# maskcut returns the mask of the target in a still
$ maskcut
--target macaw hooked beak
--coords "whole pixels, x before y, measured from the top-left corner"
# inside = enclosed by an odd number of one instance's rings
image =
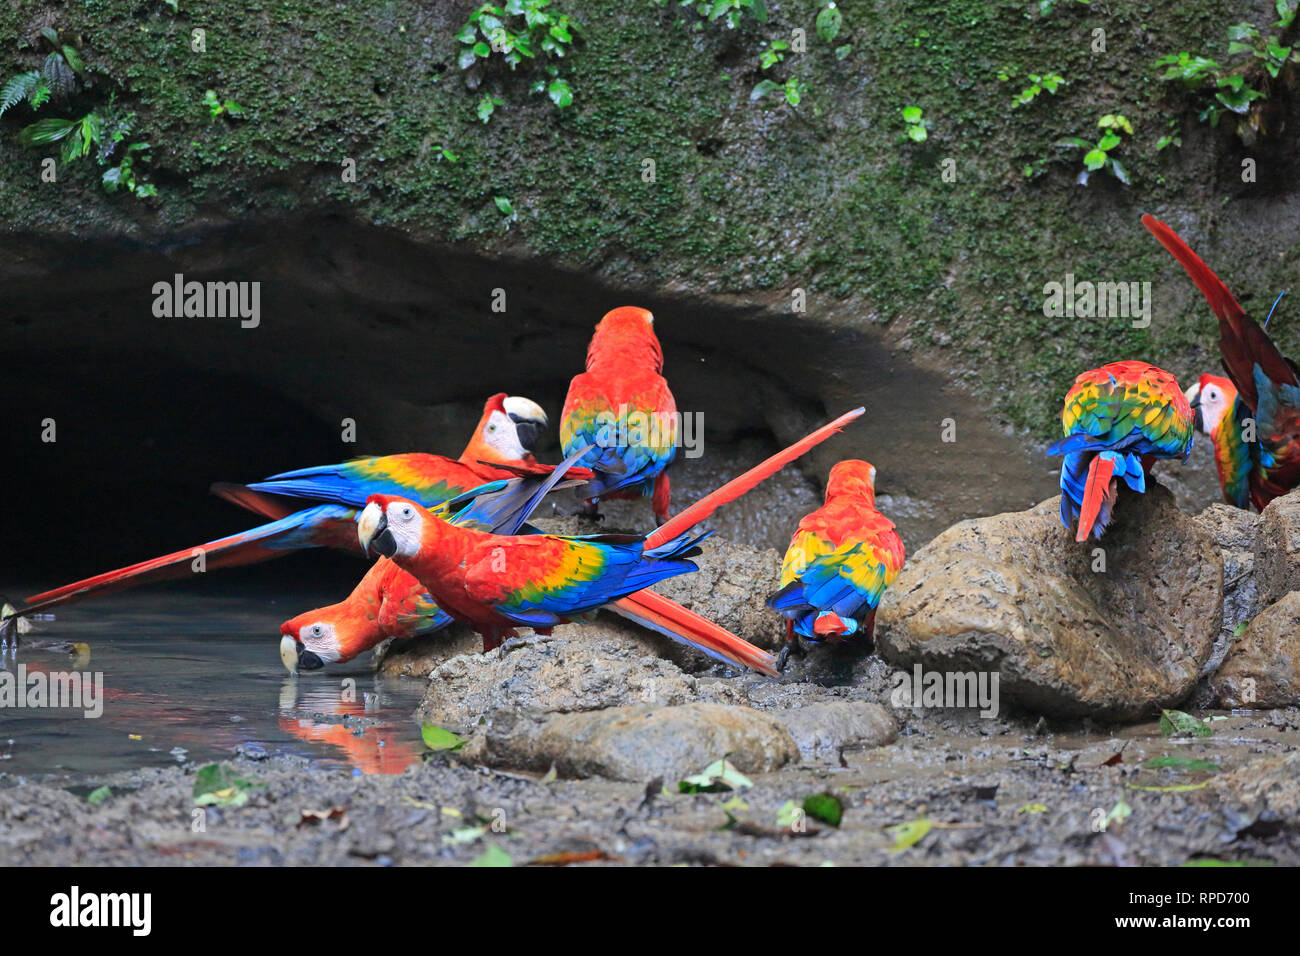
[[[515,426],[519,444],[530,453],[535,449],[538,439],[548,424],[548,419],[543,409],[529,399],[518,396],[510,396],[503,401],[504,409]]]
[[[397,551],[396,541],[388,527],[387,518],[379,504],[371,502],[364,508],[358,520],[358,534],[360,543],[366,556],[371,556],[372,552],[391,558]]]
[[[1199,384],[1188,389],[1185,393],[1194,414],[1194,431],[1204,431],[1204,423],[1201,402],[1201,390]]]
[[[322,668],[324,664],[320,657],[313,652],[308,650],[299,642],[287,634],[282,637],[280,645],[280,659],[290,674],[295,674],[299,670],[314,670]]]

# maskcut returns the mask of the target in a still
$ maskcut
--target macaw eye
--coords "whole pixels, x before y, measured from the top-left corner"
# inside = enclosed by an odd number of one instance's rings
[[[313,636],[321,637],[322,631],[322,627],[318,624],[314,624],[311,629]]]
[[[403,506],[401,512],[401,516],[405,519],[410,519],[413,515],[413,509],[409,506]]]
[[[1211,401],[1217,400],[1218,396],[1217,390],[1213,389],[1208,389],[1206,395],[1206,397]]]
[[[488,432],[495,432],[497,427],[497,426],[493,425],[489,425],[488,429]]]

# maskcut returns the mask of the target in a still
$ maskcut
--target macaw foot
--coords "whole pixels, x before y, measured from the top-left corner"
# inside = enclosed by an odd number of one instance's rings
[[[791,656],[802,658],[810,652],[810,644],[800,635],[795,634],[788,638],[786,643],[779,652],[776,658],[776,670],[782,674]]]
[[[545,632],[539,631],[525,637],[513,636],[499,645],[498,654],[502,657],[516,650],[537,644],[551,642],[553,639],[548,628]]]

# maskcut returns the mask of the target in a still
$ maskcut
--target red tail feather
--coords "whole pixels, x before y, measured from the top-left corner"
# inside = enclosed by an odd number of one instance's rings
[[[704,521],[720,507],[738,498],[789,463],[838,432],[846,425],[863,414],[866,408],[858,407],[827,424],[702,498],[662,525],[645,539],[645,549],[649,550],[675,538]]]
[[[303,508],[302,501],[285,496],[252,490],[241,484],[217,482],[210,486],[211,493],[247,510],[265,517],[270,520],[277,520]]]
[[[774,657],[768,653],[705,618],[650,590],[642,590],[609,605],[609,609],[623,616],[656,630],[668,631],[693,644],[713,652],[740,666],[777,677]]]
[[[1076,533],[1076,542],[1085,542],[1091,534],[1103,501],[1108,492],[1115,465],[1114,460],[1097,455],[1090,465]]]
[[[1225,284],[1185,242],[1166,224],[1148,214],[1143,216],[1142,222],[1183,267],[1209,304],[1220,323],[1220,348],[1225,367],[1243,399],[1253,411],[1258,403],[1253,376],[1254,367],[1257,363],[1271,380],[1280,384],[1297,385],[1296,375],[1290,364],[1281,354],[1262,328],[1248,316]]]
[[[847,630],[847,626],[841,618],[833,612],[828,611],[818,615],[814,625],[814,633],[823,636],[838,636],[844,634]]]

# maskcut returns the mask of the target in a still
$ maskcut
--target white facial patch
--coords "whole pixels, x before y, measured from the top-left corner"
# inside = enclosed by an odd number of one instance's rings
[[[515,425],[506,413],[493,410],[483,430],[482,439],[502,460],[515,460],[525,458],[528,453],[519,440]]]
[[[423,518],[417,509],[410,502],[391,502],[386,512],[388,529],[395,542],[398,556],[410,558],[416,556],[420,551],[423,526]]]
[[[314,622],[301,628],[297,636],[306,649],[316,654],[324,663],[332,663],[338,661],[341,655],[338,642],[333,624],[328,622]]]

